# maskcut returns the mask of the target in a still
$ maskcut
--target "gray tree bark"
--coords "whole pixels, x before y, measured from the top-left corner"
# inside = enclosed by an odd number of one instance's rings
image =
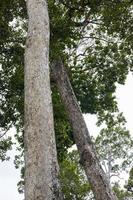
[[[56,62],[55,62],[51,65],[52,75],[60,93],[63,102],[65,107],[68,114],[69,120],[73,129],[73,134],[75,141],[76,144],[80,154],[81,162],[84,167],[87,176],[90,183],[91,183],[93,192],[96,200],[115,200],[117,199],[115,195],[112,191],[106,176],[102,168],[96,155],[96,153],[87,128],[84,120],[79,106],[69,80],[67,73],[64,68],[63,63],[60,61]]]
[[[54,130],[53,117],[53,112],[52,107],[51,96],[49,72],[49,21],[46,0],[27,0],[27,8],[29,20],[28,23],[28,33],[25,52],[25,131],[24,135],[25,155],[25,200],[58,200],[62,199],[60,191],[60,187],[58,179],[58,168],[56,150]]]

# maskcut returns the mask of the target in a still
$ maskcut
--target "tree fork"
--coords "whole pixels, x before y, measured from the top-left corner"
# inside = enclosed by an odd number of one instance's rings
[[[28,23],[28,34],[26,43],[25,56],[25,131],[24,136],[25,158],[25,200],[62,200],[62,196],[60,190],[60,185],[58,179],[58,167],[56,149],[54,130],[52,105],[50,84],[49,71],[49,20],[46,0],[27,0],[27,8],[29,20]]]
[[[52,77],[56,83],[58,89],[60,94],[66,110],[68,114],[69,120],[73,129],[73,134],[80,156],[81,162],[85,170],[87,177],[89,181],[92,186],[92,189],[96,200],[117,200],[117,199],[114,193],[112,192],[111,187],[103,170],[96,155],[96,152],[86,125],[80,108],[70,82],[66,71],[61,61],[57,61],[51,64],[51,71]]]

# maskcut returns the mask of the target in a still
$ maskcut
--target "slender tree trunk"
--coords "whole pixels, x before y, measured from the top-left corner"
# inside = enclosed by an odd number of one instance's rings
[[[81,160],[81,162],[84,167],[87,176],[90,183],[91,183],[93,192],[96,200],[115,200],[117,199],[115,195],[112,191],[106,176],[101,166],[100,166],[98,158],[97,158],[95,150],[88,131],[79,106],[70,83],[69,79],[65,70],[62,62],[57,62],[51,65],[52,73],[54,79],[56,83],[60,93],[63,102],[65,106],[68,113],[69,119],[73,129],[73,134],[75,141],[76,144],[80,154]]]
[[[46,0],[27,0],[27,8],[29,20],[28,27],[28,33],[26,45],[25,56],[25,132],[24,136],[25,150],[25,200],[57,200],[62,199],[60,193],[60,189],[58,179],[58,168],[56,150],[54,131],[53,116],[49,75],[49,21]]]

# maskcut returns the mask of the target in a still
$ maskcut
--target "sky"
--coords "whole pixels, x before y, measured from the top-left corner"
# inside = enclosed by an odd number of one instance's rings
[[[15,153],[15,149],[13,149],[13,150],[9,152],[9,154],[11,157],[10,161],[0,162],[0,200],[23,200],[23,196],[17,193],[17,183],[20,179],[20,174],[19,170],[16,170],[13,162]],[[127,80],[125,85],[118,85],[116,93],[119,108],[121,112],[123,112],[125,117],[127,121],[127,128],[133,136],[133,121],[132,117],[133,113],[133,94],[132,90],[133,86],[133,75],[130,73],[128,76]],[[95,115],[92,115],[88,114],[84,116],[88,128],[91,135],[95,136],[98,134],[99,130],[99,128],[97,128],[95,123],[96,123],[97,120]],[[10,132],[10,134],[13,134],[14,130],[13,128]]]

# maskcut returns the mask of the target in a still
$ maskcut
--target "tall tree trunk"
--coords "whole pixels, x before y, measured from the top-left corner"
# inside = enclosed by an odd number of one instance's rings
[[[28,27],[28,33],[26,45],[25,56],[25,132],[24,136],[25,150],[25,200],[57,200],[62,199],[60,193],[60,189],[58,179],[58,168],[56,150],[54,131],[53,116],[49,75],[49,21],[46,0],[27,0],[27,8],[29,20]]]
[[[64,68],[63,63],[60,61],[56,62],[51,65],[52,73],[54,79],[56,83],[60,93],[63,102],[68,113],[69,119],[73,129],[73,134],[75,141],[76,144],[80,154],[81,162],[84,167],[87,176],[90,183],[91,183],[93,192],[96,200],[115,200],[117,199],[115,195],[112,191],[106,176],[102,168],[96,155],[96,153],[87,128],[77,101],[72,88],[67,74]]]

